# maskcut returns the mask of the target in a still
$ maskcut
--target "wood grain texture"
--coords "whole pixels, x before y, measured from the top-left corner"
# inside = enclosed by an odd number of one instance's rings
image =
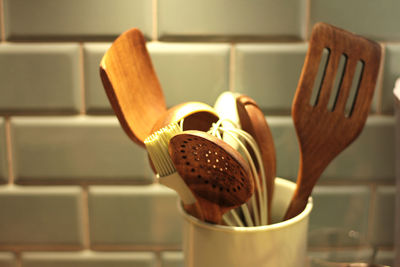
[[[297,181],[297,187],[290,205],[285,216],[286,220],[295,216],[304,209],[314,186],[327,165],[342,151],[357,138],[363,128],[368,115],[378,75],[381,55],[380,45],[362,37],[324,23],[319,23],[314,26],[307,54],[293,102],[292,109],[292,115],[300,147],[300,163]],[[322,52],[326,47],[330,53],[325,75],[320,87],[320,92],[317,102],[313,107],[310,103],[310,99],[319,67]],[[329,110],[327,106],[336,74],[339,58],[343,53],[347,59],[334,110]],[[345,116],[345,107],[352,83],[356,65],[359,61],[363,63],[363,70],[359,82],[358,90],[350,116]]]
[[[152,128],[152,133],[172,123],[179,123],[180,120],[184,119],[183,130],[191,130],[208,131],[211,127],[213,123],[217,122],[219,118],[215,110],[210,106],[204,103],[200,102],[185,102],[169,108],[162,116],[161,115],[155,123]]]
[[[139,29],[134,28],[125,32],[118,37],[107,51],[103,57],[100,64],[100,75],[107,95],[113,109],[122,127],[128,136],[137,144],[144,147],[144,140],[151,132],[153,126],[160,116],[165,113],[167,109],[164,96],[146,47],[145,40]]]
[[[236,99],[238,113],[242,129],[250,134],[255,140],[260,150],[264,171],[266,180],[268,207],[268,219],[270,222],[271,216],[271,205],[274,188],[274,182],[276,175],[276,154],[272,134],[262,111],[254,100],[248,96],[244,95],[239,95]],[[257,166],[259,174],[260,173],[259,166]]]
[[[202,213],[206,221],[214,223],[220,223],[224,213],[248,201],[254,191],[254,183],[251,175],[249,166],[238,152],[225,142],[213,136],[201,131],[187,131],[176,135],[170,140],[169,149],[170,155],[176,169],[195,196],[201,208]]]

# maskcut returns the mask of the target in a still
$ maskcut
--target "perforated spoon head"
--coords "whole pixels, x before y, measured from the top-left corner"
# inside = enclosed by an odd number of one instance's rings
[[[225,142],[213,136],[201,131],[187,131],[176,135],[170,140],[169,147],[169,152],[176,169],[188,186],[192,191],[200,204],[205,220],[214,223],[220,223],[223,214],[229,210],[247,202],[254,191],[254,185],[249,166],[238,152]]]
[[[295,216],[301,212],[306,205],[313,188],[321,174],[330,162],[342,151],[357,138],[364,126],[368,115],[375,88],[379,70],[381,54],[381,49],[379,44],[330,25],[323,23],[319,23],[314,26],[308,50],[292,107],[292,115],[300,147],[300,166],[297,181],[297,188],[285,217],[287,219]],[[324,68],[321,83],[316,79],[324,49],[328,50],[329,56]],[[351,105],[346,112],[346,107],[352,87],[355,87],[354,100],[350,100]],[[316,82],[319,90],[312,104],[312,91]],[[345,61],[343,71],[339,71],[338,67],[342,57]],[[339,81],[336,96],[334,88],[335,79]],[[361,67],[360,74],[355,76],[357,65]],[[333,103],[330,108],[329,102]],[[329,100],[333,97],[334,101]]]
[[[164,96],[147,50],[145,40],[140,30],[135,27],[121,34],[113,43],[104,55],[100,64],[100,76],[107,95],[113,109],[122,127],[127,135],[137,144],[144,147],[144,139],[152,133],[152,127],[159,117],[167,110]]]

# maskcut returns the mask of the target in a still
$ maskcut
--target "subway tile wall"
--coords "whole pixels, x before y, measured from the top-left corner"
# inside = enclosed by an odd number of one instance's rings
[[[377,1],[373,0],[338,1],[318,0],[255,0],[251,1],[231,0],[196,1],[192,0],[0,0],[0,266],[26,267],[47,266],[99,266],[174,267],[183,266],[181,247],[181,219],[177,210],[177,197],[175,192],[158,184],[154,178],[145,151],[130,141],[121,128],[107,99],[99,77],[99,61],[118,34],[137,26],[147,39],[147,46],[169,106],[188,101],[200,101],[213,105],[220,92],[231,91],[247,94],[256,100],[264,112],[273,134],[278,158],[277,175],[295,181],[298,167],[299,153],[296,136],[290,114],[291,104],[307,50],[310,31],[314,23],[324,21],[379,41],[384,51],[383,65],[367,124],[359,138],[326,169],[314,193],[315,205],[310,221],[309,238],[309,254],[311,258],[330,260],[361,260],[392,264],[394,257],[395,148],[395,124],[392,91],[396,78],[400,76],[400,20],[398,14],[400,2],[396,0]]]

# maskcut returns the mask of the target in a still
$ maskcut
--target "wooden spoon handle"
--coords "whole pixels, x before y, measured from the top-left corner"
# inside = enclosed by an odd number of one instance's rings
[[[189,214],[203,221],[204,219],[204,217],[200,208],[197,202],[196,203],[190,204],[183,204],[184,210]]]

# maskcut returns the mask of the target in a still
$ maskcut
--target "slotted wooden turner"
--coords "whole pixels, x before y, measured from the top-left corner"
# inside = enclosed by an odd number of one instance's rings
[[[327,165],[342,151],[355,140],[362,130],[367,119],[378,75],[381,55],[381,49],[379,44],[330,25],[323,23],[317,23],[313,29],[309,46],[302,72],[292,106],[292,115],[300,147],[300,163],[297,181],[297,187],[284,219],[292,218],[303,211],[314,186]],[[319,92],[314,105],[309,104],[324,48],[328,50],[329,54]],[[342,55],[346,58],[337,96],[331,96],[333,84],[337,75],[339,62]],[[345,108],[354,79],[358,82],[357,90],[349,113],[346,117]],[[328,109],[329,97],[335,97],[336,100],[333,105],[333,109]],[[359,77],[355,77],[356,67],[361,62],[362,69]]]

